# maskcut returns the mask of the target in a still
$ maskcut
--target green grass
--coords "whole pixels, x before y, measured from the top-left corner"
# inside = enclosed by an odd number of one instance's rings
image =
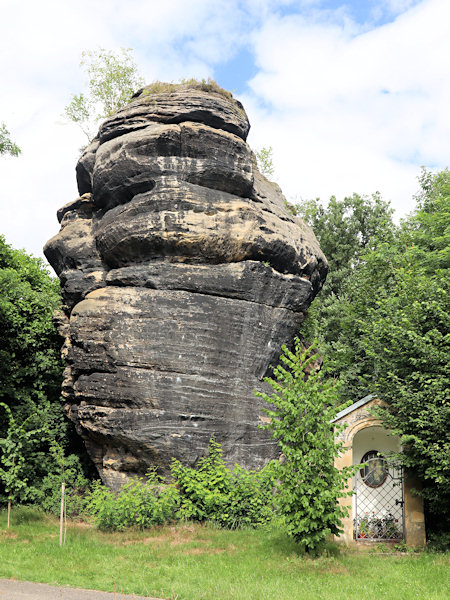
[[[115,581],[118,591],[178,600],[323,600],[416,600],[420,598],[431,600],[448,598],[448,578],[449,555],[424,553],[418,554],[381,554],[339,552],[331,545],[332,555],[315,559],[299,555],[297,547],[274,527],[258,530],[228,531],[192,524],[155,528],[144,532],[102,533],[83,523],[69,523],[65,547],[60,548],[58,523],[55,519],[25,508],[18,508],[12,512],[13,527],[7,532],[5,512],[0,514],[0,577],[103,590],[113,591]]]
[[[151,96],[156,94],[165,93],[169,93],[180,90],[194,89],[223,96],[228,99],[232,99],[234,96],[230,92],[219,86],[215,80],[210,78],[198,80],[193,78],[189,79],[182,79],[177,83],[172,83],[156,81],[144,87],[139,97]]]

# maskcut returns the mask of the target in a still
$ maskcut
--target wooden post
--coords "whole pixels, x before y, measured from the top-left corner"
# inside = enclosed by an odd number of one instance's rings
[[[10,526],[10,522],[11,506],[11,501],[9,498],[8,502],[8,506],[7,521],[7,528],[11,527]]]
[[[63,542],[63,531],[64,511],[65,490],[65,483],[63,482],[61,486],[61,499],[60,520],[60,544],[58,545],[62,546]]]

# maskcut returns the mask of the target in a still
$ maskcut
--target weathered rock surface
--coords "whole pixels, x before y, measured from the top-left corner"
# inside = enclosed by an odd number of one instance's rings
[[[278,358],[282,343],[289,343],[297,333],[304,314],[326,277],[327,263],[309,226],[287,212],[281,190],[258,172],[253,154],[245,141],[250,126],[241,104],[232,98],[182,86],[174,91],[153,95],[142,89],[128,106],[102,124],[97,138],[85,151],[76,168],[80,197],[57,211],[62,230],[45,245],[44,253],[60,278],[65,306],[65,322],[60,321],[60,330],[65,339],[63,354],[67,364],[63,386],[67,412],[82,436],[103,480],[113,487],[156,464],[165,474],[173,456],[190,465],[205,453],[212,432],[223,446],[226,462],[257,468],[277,452],[267,433],[257,428],[264,419],[260,400],[254,397],[253,390],[263,388],[262,378]]]

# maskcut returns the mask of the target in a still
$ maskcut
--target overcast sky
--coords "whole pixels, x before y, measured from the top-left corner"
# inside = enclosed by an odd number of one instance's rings
[[[0,30],[0,122],[4,121],[23,154],[18,158],[0,156],[0,229],[9,243],[42,257],[42,245],[59,230],[55,210],[77,197],[74,169],[84,134],[61,116],[71,94],[84,91],[84,75],[79,65],[82,50],[133,48],[138,68],[146,81],[212,77],[243,101],[252,126],[248,141],[253,149],[273,146],[276,178],[288,200],[319,197],[326,202],[331,195],[371,194],[378,190],[401,217],[412,209],[421,165],[437,170],[449,165],[450,115],[450,0],[207,0],[16,0],[2,0]]]

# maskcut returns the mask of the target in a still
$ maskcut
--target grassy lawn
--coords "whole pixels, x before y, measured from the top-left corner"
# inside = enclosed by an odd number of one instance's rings
[[[273,527],[259,530],[229,531],[189,524],[153,529],[144,532],[102,533],[83,523],[69,523],[66,544],[60,549],[58,524],[56,520],[25,508],[12,510],[12,529],[6,531],[6,514],[0,512],[0,577],[111,591],[116,581],[117,591],[142,595],[153,595],[172,600],[346,600],[386,600],[449,599],[449,555],[423,553],[419,554],[334,552],[334,556],[312,559],[299,555],[294,544]]]

